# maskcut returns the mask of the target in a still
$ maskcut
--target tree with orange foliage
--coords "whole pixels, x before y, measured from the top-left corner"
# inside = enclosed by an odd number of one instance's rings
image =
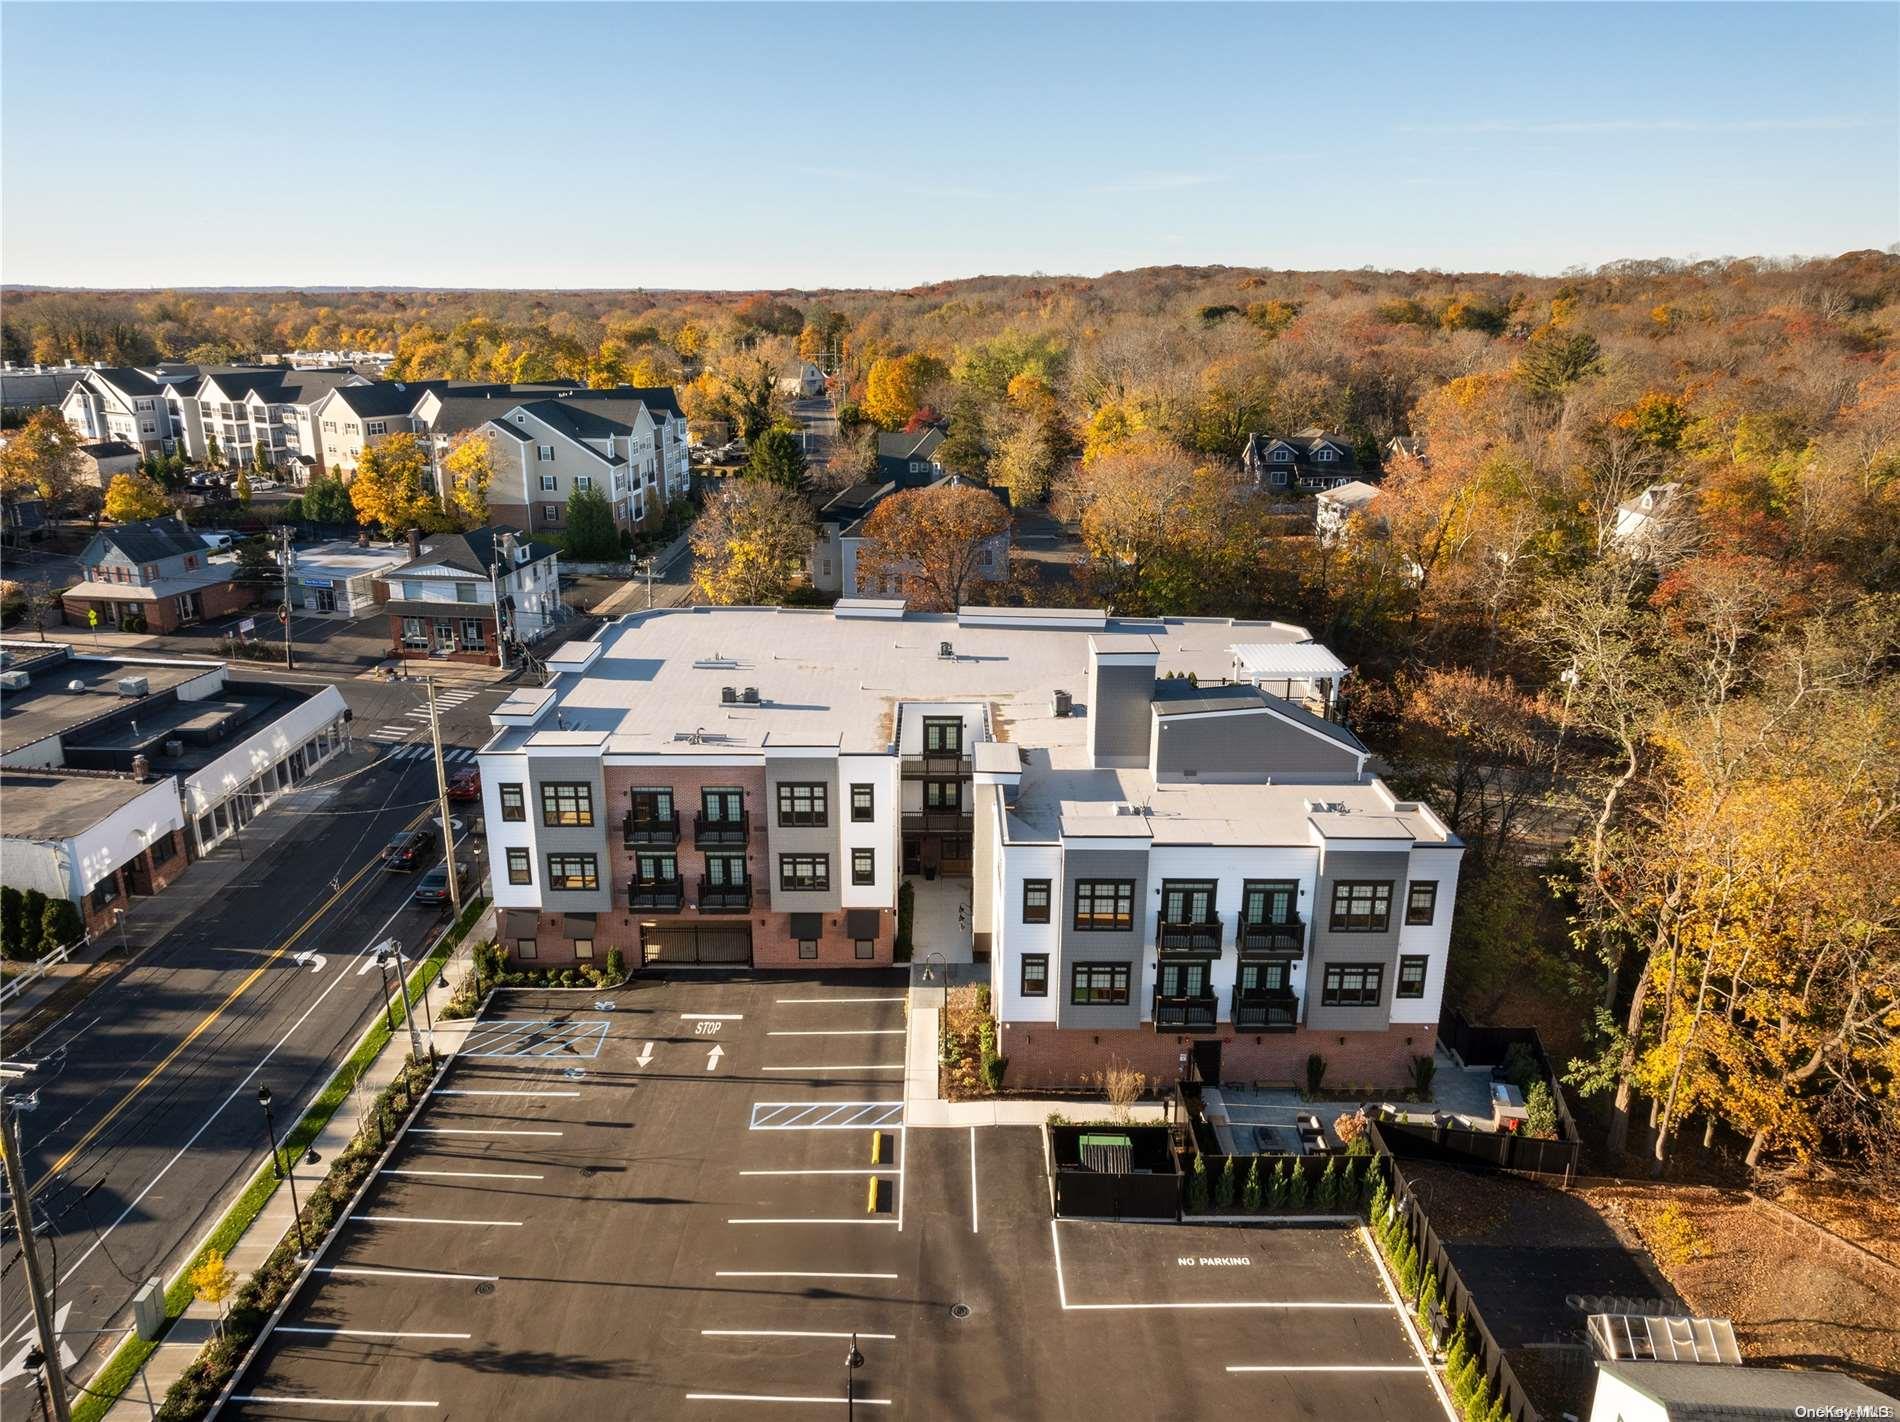
[[[946,479],[928,487],[896,493],[879,503],[865,521],[858,565],[859,586],[869,595],[902,595],[913,610],[951,612],[968,603],[975,583],[1000,577],[1006,572],[1010,514],[991,489]]]

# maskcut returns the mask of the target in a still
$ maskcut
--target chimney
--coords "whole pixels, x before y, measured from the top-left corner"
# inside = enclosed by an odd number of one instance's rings
[[[407,533],[407,542],[409,559],[414,560],[420,556],[420,530],[412,527]]]
[[[141,784],[148,783],[151,778],[148,757],[143,754],[135,754],[132,760],[132,773],[134,781]]]
[[[1139,767],[1149,765],[1151,740],[1151,711],[1159,650],[1151,637],[1141,634],[1106,634],[1090,637],[1084,714],[1088,722],[1088,744],[1092,768]]]
[[[367,529],[361,529],[357,537],[357,546],[360,548],[368,548],[370,545],[370,537]]]

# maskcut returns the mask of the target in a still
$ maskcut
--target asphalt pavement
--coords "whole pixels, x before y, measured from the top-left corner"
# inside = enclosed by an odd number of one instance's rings
[[[380,1005],[381,976],[365,952],[390,935],[413,951],[443,922],[444,910],[409,903],[418,875],[383,872],[379,851],[397,830],[435,820],[435,784],[422,685],[276,673],[285,679],[337,685],[354,713],[351,747],[324,764],[303,787],[127,916],[132,961],[32,1043],[7,1042],[6,1054],[41,1061],[35,1110],[21,1117],[23,1144],[63,1331],[75,1358],[68,1375],[86,1380],[115,1342],[86,1332],[128,1323],[131,1299],[148,1275],[168,1276],[260,1166],[266,1149],[256,1088],[271,1086],[280,1130],[315,1096]],[[9,1235],[0,1252],[0,1415],[33,1416],[33,1384],[18,1371],[30,1327],[16,1240]],[[489,736],[487,713],[508,687],[445,692],[443,743],[451,761],[462,761]],[[471,824],[463,855],[485,873]]]

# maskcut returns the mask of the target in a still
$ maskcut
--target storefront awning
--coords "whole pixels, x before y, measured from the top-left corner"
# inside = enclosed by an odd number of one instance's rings
[[[502,911],[501,936],[509,940],[537,937],[539,913],[531,909],[507,909]]]
[[[855,941],[869,940],[878,937],[881,925],[881,913],[875,909],[849,909],[845,913],[846,937]]]
[[[791,938],[801,941],[817,940],[822,936],[823,916],[818,913],[793,913],[789,915]]]
[[[580,938],[591,939],[595,936],[597,919],[597,913],[566,913],[564,926],[566,936],[570,939]]]

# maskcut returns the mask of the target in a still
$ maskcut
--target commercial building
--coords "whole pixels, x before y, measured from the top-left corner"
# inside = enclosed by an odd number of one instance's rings
[[[1212,619],[1125,619],[1086,609],[965,609],[954,615],[910,615],[900,601],[846,599],[830,610],[698,608],[634,613],[549,657],[547,686],[517,690],[491,715],[496,732],[480,754],[486,822],[505,945],[517,961],[559,967],[621,949],[631,965],[730,963],[825,970],[891,963],[901,883],[918,897],[968,892],[971,916],[960,938],[914,943],[916,954],[988,955],[994,1009],[1012,1084],[1075,1084],[1113,1058],[1164,1081],[1194,1070],[1207,1079],[1299,1080],[1308,1054],[1322,1051],[1340,1079],[1398,1087],[1434,1041],[1462,845],[1426,805],[1401,800],[1367,770],[1368,750],[1326,715],[1344,667],[1297,626]]]
[[[67,623],[163,633],[238,611],[254,602],[254,590],[236,580],[236,563],[229,557],[214,561],[204,541],[173,516],[101,527],[79,556],[86,578],[62,593],[62,613]]]
[[[561,616],[558,549],[525,537],[508,527],[488,527],[463,533],[411,535],[411,555],[377,581],[390,625],[391,655],[405,659],[433,659],[501,665],[503,652],[513,644],[533,642]]]
[[[99,931],[132,896],[160,892],[186,864],[234,834],[343,746],[348,715],[339,692],[233,678],[221,661],[91,656],[62,643],[0,642],[0,874],[7,885],[69,899],[80,906],[90,930]]]
[[[288,602],[305,613],[343,618],[360,618],[374,611],[383,602],[385,578],[414,555],[405,543],[374,544],[364,541],[337,540],[295,550],[291,569]]]

